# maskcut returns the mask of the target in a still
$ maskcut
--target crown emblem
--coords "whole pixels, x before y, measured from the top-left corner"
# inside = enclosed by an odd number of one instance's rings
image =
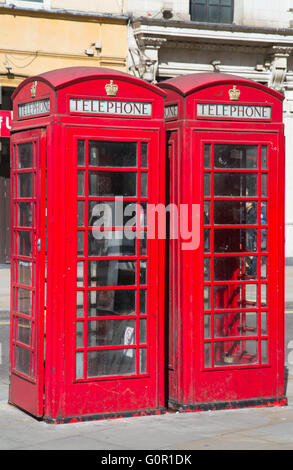
[[[36,80],[35,83],[34,81],[31,87],[31,97],[34,98],[35,98],[36,94],[37,82]]]
[[[232,90],[231,88],[229,91],[230,100],[234,101],[238,101],[240,96],[240,90],[236,88],[236,85],[234,85]]]
[[[116,96],[118,91],[118,85],[114,84],[113,85],[113,80],[110,80],[110,83],[105,85],[105,89],[108,96]]]

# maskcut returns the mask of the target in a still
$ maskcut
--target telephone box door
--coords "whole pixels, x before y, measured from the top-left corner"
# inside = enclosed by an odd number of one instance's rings
[[[68,206],[64,223],[72,236],[72,242],[67,245],[66,259],[68,276],[66,285],[65,340],[65,393],[67,398],[62,416],[109,415],[116,412],[159,410],[164,408],[163,311],[163,296],[162,285],[164,273],[163,257],[164,253],[164,240],[150,239],[147,227],[147,204],[152,203],[157,204],[164,196],[164,182],[160,181],[160,166],[164,162],[160,157],[160,139],[158,133],[148,130],[105,129],[100,131],[91,129],[67,129],[67,148],[74,164],[67,167],[66,197],[75,203]]]
[[[44,341],[44,299],[45,237],[45,173],[46,135],[44,130],[37,130],[14,134],[11,139],[12,151],[11,180],[12,190],[11,221],[12,235],[11,258],[11,334],[10,338],[11,346],[10,386],[9,401],[36,416],[42,416],[43,412]]]
[[[283,246],[283,188],[278,187],[282,184],[284,168],[278,161],[278,149],[283,147],[277,134],[221,133],[202,132],[194,135],[194,148],[200,148],[201,156],[199,163],[203,176],[200,198],[203,204],[202,252],[197,255],[202,257],[200,277],[204,278],[204,291],[202,295],[201,318],[197,319],[197,331],[203,332],[197,355],[202,358],[199,368],[200,380],[196,381],[196,402],[226,399],[238,400],[242,398],[275,397],[283,394],[283,327],[278,324],[283,316],[277,314],[283,310],[283,305],[279,305],[275,291],[283,288],[282,270],[278,269],[283,255],[277,251]]]

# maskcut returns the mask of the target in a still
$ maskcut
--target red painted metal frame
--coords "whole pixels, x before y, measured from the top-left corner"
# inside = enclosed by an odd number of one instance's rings
[[[47,148],[47,282],[46,351],[44,377],[44,406],[43,418],[49,422],[67,422],[73,420],[95,419],[128,415],[138,415],[163,412],[165,408],[164,381],[164,240],[148,240],[148,322],[149,357],[147,374],[128,376],[92,377],[75,379],[76,330],[76,308],[76,268],[77,256],[76,245],[77,229],[76,222],[77,200],[77,156],[76,149],[77,139],[133,141],[138,142],[149,142],[149,202],[164,203],[165,193],[164,175],[166,162],[163,157],[165,150],[165,141],[163,115],[163,91],[125,74],[108,69],[82,67],[54,71],[25,80],[14,95],[14,113],[13,133],[21,138],[28,129],[36,129],[32,134],[39,132],[38,127],[46,127]],[[82,113],[68,113],[69,99],[76,96],[106,100],[143,101],[152,103],[152,117],[99,116]],[[18,103],[37,101],[45,97],[50,99],[51,114],[47,116],[35,116],[23,119],[18,118]],[[120,87],[117,97],[107,98],[105,86],[111,79]],[[31,85],[37,81],[37,95],[31,99]],[[39,402],[43,402],[43,393],[40,389]],[[21,407],[36,415],[27,405]],[[14,400],[15,405],[21,406],[19,400]]]
[[[169,146],[170,168],[170,182],[169,199],[179,204],[201,204],[201,241],[199,249],[192,251],[181,251],[180,244],[173,240],[169,244],[170,259],[178,261],[169,268],[169,350],[171,355],[169,359],[169,406],[187,411],[245,406],[268,406],[287,403],[284,390],[284,177],[284,133],[282,121],[282,95],[261,85],[233,76],[222,74],[197,74],[177,78],[160,83],[160,87],[168,92],[165,106],[177,104],[178,108],[178,118],[166,119],[166,126]],[[204,345],[231,339],[227,338],[204,338],[204,285],[213,285],[213,273],[209,284],[204,282],[204,256],[213,258],[213,254],[204,253],[203,213],[204,193],[204,143],[224,143],[252,145],[267,145],[269,150],[268,239],[268,254],[269,260],[267,281],[244,281],[259,286],[261,282],[268,286],[268,335],[264,337],[269,339],[269,364],[234,364],[206,367],[204,363]],[[196,119],[196,102],[229,103],[228,91],[236,84],[241,93],[238,104],[272,105],[272,120],[268,122],[222,118],[212,119]],[[263,309],[259,304],[254,310],[258,312],[258,320]],[[212,244],[214,225],[212,219],[210,227]],[[248,172],[253,170],[239,170],[232,168],[230,172]],[[235,254],[230,252],[216,256],[226,257]],[[261,337],[260,324],[256,340]],[[234,225],[218,226],[233,229]],[[247,253],[239,252],[236,256],[243,256]],[[217,282],[228,286],[228,281]],[[221,311],[238,311],[234,308]],[[210,316],[214,315],[213,303]],[[253,337],[247,336],[238,339],[249,339]],[[255,199],[260,203],[260,194]],[[261,220],[258,212],[258,225]],[[226,197],[218,197],[219,201]],[[236,281],[241,285],[245,282]]]

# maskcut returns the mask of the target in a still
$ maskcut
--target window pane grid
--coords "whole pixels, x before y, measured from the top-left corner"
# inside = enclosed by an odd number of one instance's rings
[[[204,353],[203,360],[205,368],[223,367],[229,365],[246,365],[257,366],[261,364],[268,364],[267,343],[268,335],[267,324],[268,320],[267,301],[267,260],[262,243],[263,235],[267,236],[267,180],[262,179],[264,174],[268,175],[266,150],[266,146],[257,145],[257,169],[253,170],[229,168],[230,170],[214,168],[214,144],[205,144],[210,146],[210,155],[205,154],[205,166],[204,173],[210,176],[210,193],[205,192],[204,198],[205,204],[204,229],[209,231],[209,250],[205,250],[204,259],[205,272],[204,277],[204,284],[209,290],[209,301],[205,303],[204,312],[205,336],[203,345]],[[218,229],[239,229],[244,230],[249,228],[257,230],[255,251],[242,251],[215,253],[215,238]],[[215,196],[215,174],[230,174],[228,173],[244,174],[244,181],[239,180],[240,184],[245,184],[246,174],[255,174],[257,179],[257,192],[254,196],[242,194],[238,197],[234,195]],[[257,204],[253,224],[221,223],[221,218],[215,223],[215,214],[217,201],[224,201],[224,205],[217,207],[223,210],[227,204],[226,201],[231,201],[231,196],[234,202],[228,202],[234,214],[234,220],[240,216],[237,212],[238,204],[243,202],[248,208],[251,201]],[[247,263],[251,257],[256,268],[256,275],[251,279],[246,275],[247,266],[239,271],[239,275],[245,274],[243,280],[236,277],[230,278],[224,274],[222,279],[215,279],[215,263],[222,260],[230,263],[234,260],[238,262],[234,267],[234,273],[236,267],[241,268],[241,260]],[[237,304],[223,304],[221,309],[215,301],[216,287],[223,287],[223,291],[235,287],[239,293],[243,293],[243,298],[236,309]],[[220,338],[215,335],[215,326],[219,323],[219,318],[234,319],[239,319],[239,326],[233,331],[233,324],[230,325],[231,330],[228,336]],[[258,325],[254,328],[241,326],[240,321],[245,323],[245,317],[249,321],[253,320]],[[251,300],[246,298],[246,290],[254,288],[254,296]],[[245,339],[237,334],[237,328],[242,331],[250,330],[251,334],[245,334]],[[267,322],[263,328],[262,321],[264,315]],[[235,349],[234,358],[232,362],[231,350]],[[227,220],[227,209],[224,214]],[[267,242],[265,248],[267,251]]]
[[[90,201],[115,201],[116,198],[109,196],[89,196],[89,170],[120,171],[132,171],[137,173],[136,183],[137,191],[135,197],[122,197],[124,201],[138,204],[137,222],[134,228],[119,226],[111,226],[103,228],[102,232],[116,232],[121,228],[125,232],[142,230],[145,234],[148,228],[140,226],[140,201],[148,202],[148,194],[144,192],[142,198],[141,175],[148,176],[148,161],[144,146],[144,169],[141,168],[141,146],[138,142],[137,163],[137,168],[121,168],[89,166],[88,157],[88,141],[86,140],[84,148],[85,152],[84,166],[78,168],[84,170],[84,195],[78,196],[77,200],[84,203],[84,210],[83,225],[78,231],[84,233],[84,254],[77,259],[84,262],[84,283],[82,288],[78,287],[76,291],[83,294],[83,317],[76,320],[77,335],[82,329],[83,343],[77,344],[76,353],[76,379],[103,379],[104,373],[93,373],[93,361],[103,356],[88,356],[96,351],[102,353],[106,350],[115,362],[114,352],[117,351],[121,353],[119,357],[125,356],[132,365],[129,369],[122,370],[121,378],[127,375],[138,375],[147,373],[145,366],[141,369],[142,359],[144,364],[147,357],[145,343],[140,347],[140,337],[141,319],[146,321],[146,312],[140,315],[141,269],[141,262],[145,263],[148,258],[147,254],[142,252],[143,240],[136,236],[135,242],[136,250],[135,256],[125,255],[127,256],[96,256],[89,253],[89,234],[98,229],[93,230],[89,223],[88,211]],[[104,315],[88,316],[88,292],[126,292],[126,290],[136,292],[135,312],[131,315]],[[107,261],[127,262],[136,261],[135,285],[96,285],[92,287],[89,283],[89,263],[93,261]],[[94,325],[93,321],[98,321],[97,326],[105,320],[112,322],[113,325],[120,321],[130,322],[131,320],[135,322],[135,341],[132,345],[133,328],[127,327],[125,333],[126,343],[119,345],[112,343],[108,345],[89,347],[88,342],[86,325]],[[110,375],[119,376],[119,369]],[[106,378],[111,374],[104,370]],[[81,151],[79,157],[82,161]],[[143,183],[147,184],[144,178]]]

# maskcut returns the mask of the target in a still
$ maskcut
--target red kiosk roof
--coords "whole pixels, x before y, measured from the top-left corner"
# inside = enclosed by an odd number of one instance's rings
[[[271,94],[282,101],[285,97],[278,92],[272,89],[253,81],[245,79],[235,75],[219,73],[195,73],[193,74],[189,74],[170,79],[160,83],[159,86],[165,89],[171,89],[184,96],[188,95],[199,90],[200,89],[219,84],[230,83],[249,86],[261,89],[265,92]]]
[[[123,80],[147,88],[155,93],[159,94],[161,96],[165,96],[166,93],[161,89],[157,87],[132,76],[126,73],[115,70],[114,69],[98,67],[71,67],[58,69],[43,73],[26,79],[17,87],[12,96],[13,99],[26,84],[33,81],[42,81],[46,83],[54,89],[58,89],[63,88],[79,81],[92,80],[99,78],[107,78]]]

